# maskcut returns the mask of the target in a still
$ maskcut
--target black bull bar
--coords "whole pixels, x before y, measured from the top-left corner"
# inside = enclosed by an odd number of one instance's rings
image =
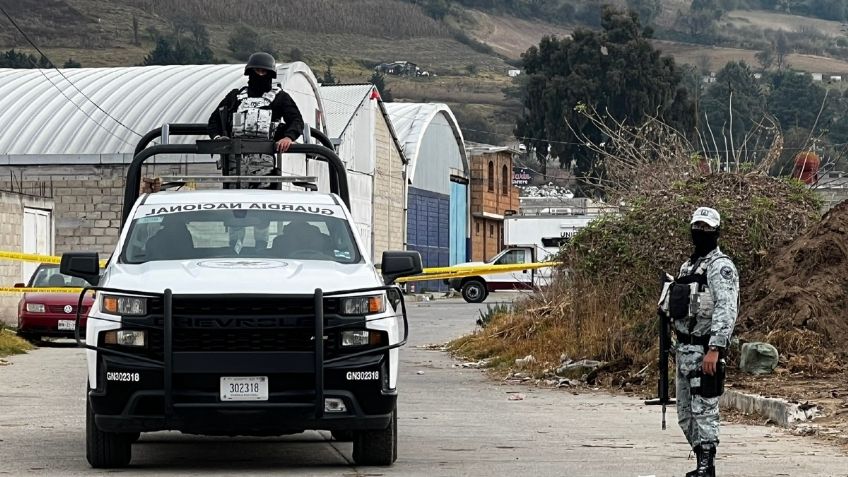
[[[404,346],[408,339],[408,322],[406,305],[402,294],[396,285],[328,292],[316,289],[311,296],[314,304],[314,345],[312,360],[302,360],[304,352],[277,352],[276,357],[292,359],[287,366],[298,372],[314,372],[314,403],[273,403],[251,402],[250,407],[258,409],[283,408],[303,408],[314,407],[314,419],[323,418],[325,406],[324,399],[324,372],[327,365],[366,355],[379,354]],[[158,367],[163,370],[164,414],[166,422],[175,415],[175,408],[213,408],[223,409],[240,407],[244,403],[173,403],[173,376],[175,369],[173,342],[174,319],[173,308],[173,292],[168,288],[162,293],[142,292],[102,287],[85,287],[80,294],[76,315],[75,338],[79,346],[100,353],[113,355]],[[92,291],[148,298],[157,298],[162,300],[163,323],[161,327],[148,323],[131,323],[133,329],[163,330],[163,357],[161,361],[148,357],[90,344],[80,338],[81,309],[85,294]],[[344,319],[342,324],[327,326],[324,322],[324,297],[340,297],[385,291],[389,302],[396,309],[396,303],[400,304],[403,323],[403,337],[398,343],[346,353],[331,359],[324,359],[324,333],[328,330],[364,325],[375,321],[398,318],[397,313],[376,318],[358,318]],[[112,319],[93,316],[89,313],[88,320],[98,320],[122,324],[129,324],[118,317]],[[306,295],[261,294],[252,296],[288,298],[310,296]],[[198,298],[204,295],[186,294],[177,297]]]

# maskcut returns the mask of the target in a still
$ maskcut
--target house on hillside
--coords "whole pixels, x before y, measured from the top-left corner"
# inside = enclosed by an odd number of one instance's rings
[[[9,189],[9,177],[14,174],[23,184],[52,181],[56,202],[54,212],[56,253],[84,250],[111,253],[116,243],[122,208],[126,166],[132,159],[135,147],[141,135],[166,123],[205,123],[228,91],[246,84],[243,65],[181,65],[140,67],[67,69],[62,72],[67,80],[54,70],[0,69],[0,123],[4,126],[0,139],[0,189]],[[277,80],[297,103],[307,125],[325,131],[323,107],[315,76],[306,64],[299,62],[277,66]],[[213,156],[158,156],[147,168],[146,175],[186,174],[218,174]],[[302,155],[284,155],[282,170],[291,175],[318,175],[320,187],[327,189],[327,164],[309,161]],[[104,111],[109,111],[109,116],[68,86],[69,80]],[[193,141],[197,138],[172,136],[169,141],[176,143]]]
[[[462,134],[455,116],[447,105],[428,103],[389,103],[385,106],[408,161],[407,172],[407,249],[420,251],[425,267],[447,266],[468,261],[468,198],[469,166]],[[421,285],[430,289],[447,289],[442,282],[428,282]]]
[[[380,73],[398,76],[417,76],[421,75],[421,69],[414,63],[406,61],[396,61],[391,63],[384,63],[377,66],[375,70]]]
[[[407,161],[384,104],[375,86],[371,84],[353,84],[349,85],[322,85],[320,91],[325,113],[328,134],[337,145],[337,153],[346,164],[352,205],[352,214],[361,236],[374,261],[379,263],[383,252],[389,250],[403,250],[406,240],[406,169]]]

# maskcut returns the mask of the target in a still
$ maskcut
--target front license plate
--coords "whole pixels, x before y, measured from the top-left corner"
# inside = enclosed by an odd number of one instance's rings
[[[58,330],[75,330],[75,320],[58,320]]]
[[[220,377],[220,397],[222,401],[268,401],[268,378],[265,376],[255,376],[253,377]]]

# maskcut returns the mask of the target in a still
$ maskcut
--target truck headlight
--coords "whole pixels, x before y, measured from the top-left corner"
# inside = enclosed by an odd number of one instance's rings
[[[114,295],[103,295],[101,308],[103,312],[114,315],[125,316],[141,316],[147,314],[147,299],[143,297],[137,297]]]
[[[146,344],[146,332],[139,330],[112,330],[104,333],[104,343],[107,344],[136,347],[144,347]]]
[[[385,312],[386,309],[384,295],[365,296],[347,297],[341,299],[341,314],[346,315],[362,315],[375,314]]]
[[[45,311],[45,305],[43,304],[31,303],[26,303],[26,310],[27,312],[38,313],[44,313]]]
[[[375,346],[382,344],[383,340],[382,333],[378,331],[360,330],[350,330],[341,332],[341,347],[357,347],[370,345]]]

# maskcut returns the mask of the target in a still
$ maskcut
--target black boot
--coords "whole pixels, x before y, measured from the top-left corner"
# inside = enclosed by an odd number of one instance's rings
[[[697,461],[701,452],[701,447],[702,446],[698,445],[693,448],[693,450],[696,461],[696,469],[687,473],[684,477],[697,477],[698,475],[697,465]]]
[[[701,447],[698,452],[697,461],[696,477],[715,477],[714,456],[715,458],[715,447],[705,448]]]

